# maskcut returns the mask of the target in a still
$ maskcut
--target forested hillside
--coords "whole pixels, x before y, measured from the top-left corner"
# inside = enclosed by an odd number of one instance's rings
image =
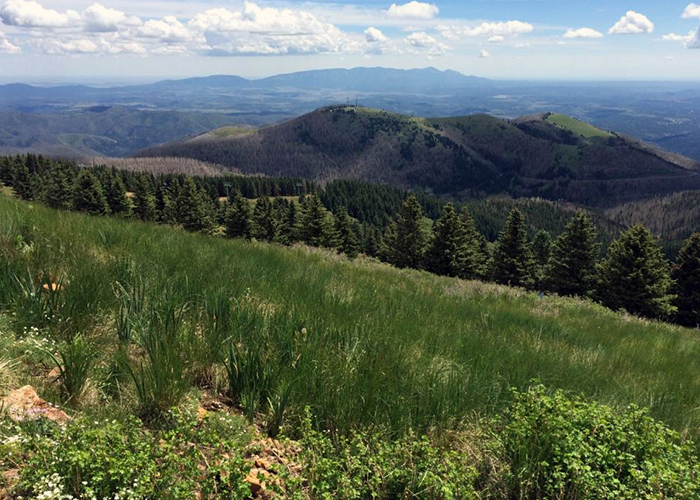
[[[510,121],[484,115],[439,119],[415,118],[362,107],[333,106],[321,109],[285,123],[260,129],[254,133],[221,138],[213,137],[142,150],[138,156],[183,156],[224,165],[245,172],[295,176],[324,181],[340,178],[352,178],[404,187],[422,188],[434,193],[466,198],[487,194],[506,193],[516,197],[535,196],[596,206],[609,206],[617,203],[700,186],[697,164],[689,159],[663,152],[621,135],[603,131],[561,115],[544,114]]]

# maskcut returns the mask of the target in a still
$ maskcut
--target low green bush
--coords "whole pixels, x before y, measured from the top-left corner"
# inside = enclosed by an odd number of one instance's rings
[[[155,432],[147,430],[138,419],[132,418],[125,422],[76,419],[63,428],[44,420],[23,422],[20,426],[6,420],[0,423],[0,436],[6,435],[0,448],[20,466],[20,479],[14,491],[18,497],[48,500],[83,499],[145,499],[166,498],[170,499],[215,498],[244,498],[251,492],[244,479],[250,468],[245,459],[244,451],[249,439],[241,419],[223,415],[209,415],[199,424],[194,418],[172,413],[168,430]]]
[[[501,435],[512,471],[511,484],[513,498],[542,499],[613,499],[617,500],[660,499],[700,499],[700,469],[689,443],[683,443],[676,432],[648,416],[646,411],[633,406],[620,413],[608,406],[587,401],[579,397],[570,398],[558,391],[549,396],[543,386],[537,386],[524,393],[515,393],[515,402],[505,414]]]
[[[319,432],[311,429],[311,421],[307,418],[304,422],[303,436],[298,443],[300,451],[297,457],[301,471],[298,477],[285,477],[282,497],[291,500],[321,499],[326,500],[384,500],[405,499],[428,500],[465,500],[481,498],[477,492],[476,487],[481,475],[471,456],[461,450],[438,446],[426,436],[409,435],[397,440],[386,439],[381,433],[374,431],[353,432],[350,436],[332,439],[329,433]]]

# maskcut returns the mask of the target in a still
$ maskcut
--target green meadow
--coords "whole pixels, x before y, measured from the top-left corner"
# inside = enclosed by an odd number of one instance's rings
[[[263,414],[267,422],[299,424],[308,406],[316,428],[343,433],[373,425],[396,437],[410,430],[439,431],[473,419],[498,415],[513,402],[511,388],[524,390],[536,383],[584,396],[619,410],[632,403],[649,409],[649,414],[697,443],[700,433],[700,335],[695,331],[613,312],[588,302],[534,294],[511,288],[434,276],[423,272],[395,269],[368,259],[349,261],[332,253],[300,246],[289,249],[267,244],[214,238],[150,224],[55,211],[0,195],[0,305],[15,332],[34,327],[69,349],[78,337],[85,345],[95,346],[95,358],[87,375],[104,405],[130,404],[145,418],[194,388],[225,392],[252,416]],[[90,406],[80,387],[67,398],[74,407]],[[123,356],[141,360],[130,364],[117,362]]]

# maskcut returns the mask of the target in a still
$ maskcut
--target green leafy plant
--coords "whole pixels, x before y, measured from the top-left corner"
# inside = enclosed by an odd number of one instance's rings
[[[700,469],[688,443],[684,443],[676,432],[649,417],[645,411],[633,406],[620,414],[608,406],[589,402],[579,397],[569,398],[561,390],[549,395],[543,386],[536,386],[524,393],[514,393],[515,402],[505,415],[502,437],[512,470],[511,485],[513,498],[581,499],[608,498],[636,500],[642,498],[667,499],[691,499],[700,496]]]
[[[51,351],[46,351],[56,366],[59,372],[58,380],[60,383],[62,398],[65,403],[77,404],[86,388],[96,356],[93,345],[82,335],[76,335],[71,340],[61,347],[58,354],[58,359]]]

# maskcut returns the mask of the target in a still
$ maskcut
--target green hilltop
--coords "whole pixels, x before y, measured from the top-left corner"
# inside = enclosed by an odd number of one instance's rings
[[[421,118],[356,106],[330,106],[285,122],[242,135],[227,136],[205,135],[196,140],[170,144],[141,151],[138,156],[171,156],[188,157],[236,168],[242,172],[298,176],[320,181],[341,178],[350,178],[388,184],[404,188],[420,188],[436,194],[464,198],[487,195],[536,196],[594,206],[610,206],[618,203],[700,186],[697,162],[664,152],[622,135],[604,131],[564,115],[547,113],[510,120],[484,115],[444,118]]]

